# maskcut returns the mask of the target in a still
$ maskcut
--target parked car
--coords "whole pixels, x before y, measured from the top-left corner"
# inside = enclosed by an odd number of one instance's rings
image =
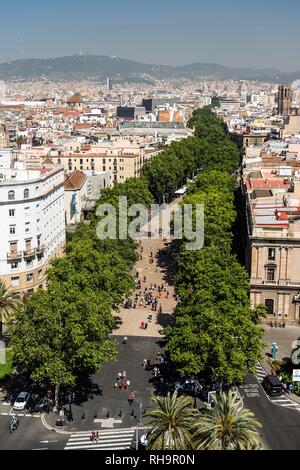
[[[17,397],[14,403],[13,408],[13,409],[17,410],[21,410],[20,411],[25,409],[27,404],[30,397],[30,394],[27,392],[21,392]]]
[[[191,378],[187,378],[180,382],[179,381],[175,383],[175,390],[176,390],[180,393],[184,394],[199,395],[201,391],[203,388],[203,384],[197,379]]]

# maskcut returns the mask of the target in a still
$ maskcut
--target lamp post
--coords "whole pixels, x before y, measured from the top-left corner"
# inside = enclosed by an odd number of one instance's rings
[[[139,414],[138,421],[136,427],[136,451],[138,451],[139,445],[138,431],[138,427],[141,422],[141,416],[143,403],[141,402],[139,406]]]

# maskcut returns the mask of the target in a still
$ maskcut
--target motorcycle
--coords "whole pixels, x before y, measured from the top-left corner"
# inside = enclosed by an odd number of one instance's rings
[[[9,430],[10,432],[11,433],[16,430],[19,424],[19,420],[15,417],[14,416],[10,422]]]

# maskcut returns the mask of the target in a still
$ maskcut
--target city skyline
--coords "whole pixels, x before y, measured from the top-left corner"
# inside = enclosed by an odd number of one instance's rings
[[[104,5],[94,0],[84,2],[67,0],[41,3],[37,0],[29,0],[26,4],[16,0],[16,10],[19,14],[11,20],[7,4],[2,6],[2,16],[7,19],[2,26],[0,34],[0,63],[25,58],[49,58],[72,55],[80,52],[95,55],[115,56],[140,62],[161,65],[184,65],[197,62],[206,63],[215,63],[231,67],[272,68],[289,72],[300,70],[300,63],[295,62],[299,40],[299,30],[297,24],[300,7],[295,0],[288,0],[285,4],[285,11],[294,12],[287,16],[282,15],[278,0],[262,3],[255,0],[251,5],[251,9],[235,0],[229,0],[225,5],[218,0],[214,0],[208,4],[189,0],[183,4],[177,0],[167,0],[162,4],[155,0],[149,4],[135,0],[130,0],[125,3],[118,0]],[[276,31],[278,41],[274,41],[274,35]]]

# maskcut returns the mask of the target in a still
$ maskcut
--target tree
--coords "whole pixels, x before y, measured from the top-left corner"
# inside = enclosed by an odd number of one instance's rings
[[[6,287],[5,283],[0,278],[0,336],[2,335],[3,329],[3,323],[13,318],[17,310],[21,306],[21,301],[14,297],[14,293],[11,289]]]
[[[193,441],[195,450],[257,450],[262,449],[262,444],[258,430],[263,426],[254,418],[254,413],[244,408],[234,392],[227,393],[222,392],[217,395],[215,402],[214,408],[205,408],[197,420],[194,426],[195,432]]]
[[[178,397],[176,390],[171,396],[170,392],[166,397],[160,396],[153,396],[152,400],[156,405],[145,414],[146,420],[146,424],[149,428],[147,440],[148,440],[147,448],[150,450],[184,450],[191,449],[192,445],[192,437],[193,423],[198,413],[198,410],[192,408],[192,398],[183,396]]]
[[[110,312],[110,301],[91,288],[86,287],[81,290],[69,280],[59,283],[53,280],[49,283],[47,291],[39,290],[31,296],[27,304],[17,314],[14,322],[10,324],[8,329],[13,357],[13,361],[19,372],[27,374],[31,379],[39,383],[55,386],[75,384],[77,376],[81,373],[95,372],[101,364],[115,357],[115,345],[108,337],[114,324],[114,319]]]

